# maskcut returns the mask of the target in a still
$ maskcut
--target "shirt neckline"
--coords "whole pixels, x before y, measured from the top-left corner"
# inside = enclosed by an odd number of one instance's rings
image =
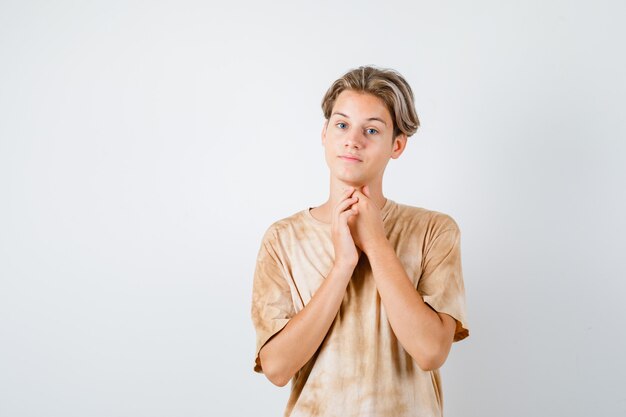
[[[303,210],[304,216],[314,223],[321,226],[331,228],[331,223],[326,223],[319,220],[312,215],[310,211],[313,207],[308,207],[307,209]],[[396,203],[387,197],[385,204],[381,209],[382,218],[384,223],[388,215],[392,207],[396,205]]]

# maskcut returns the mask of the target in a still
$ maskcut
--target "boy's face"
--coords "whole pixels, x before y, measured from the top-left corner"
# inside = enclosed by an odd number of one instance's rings
[[[399,157],[406,145],[406,136],[402,133],[393,142],[393,124],[392,117],[381,99],[371,94],[345,90],[337,97],[329,119],[325,124],[322,133],[322,142],[325,149],[325,157],[330,170],[331,176],[345,184],[356,187],[374,183],[378,181],[382,182],[382,177],[389,159]]]

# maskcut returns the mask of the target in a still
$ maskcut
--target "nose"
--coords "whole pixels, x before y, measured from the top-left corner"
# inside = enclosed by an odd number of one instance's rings
[[[353,148],[360,149],[363,145],[363,135],[358,129],[354,129],[345,135],[344,144],[345,148]]]

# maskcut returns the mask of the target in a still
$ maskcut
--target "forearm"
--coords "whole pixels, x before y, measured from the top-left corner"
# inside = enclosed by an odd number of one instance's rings
[[[314,295],[304,308],[293,317],[289,321],[285,327],[265,344],[259,353],[261,362],[265,375],[276,385],[283,386],[290,380],[297,371],[309,361],[322,342],[337,314],[353,271],[354,267],[342,267],[336,264]]]
[[[449,352],[454,332],[450,330],[450,324],[444,323],[441,316],[423,301],[422,297],[416,289],[406,273],[392,246],[386,239],[378,242],[369,249],[367,254],[376,284],[390,324],[396,336],[404,348],[416,361],[422,369],[427,370],[439,368],[445,360]]]

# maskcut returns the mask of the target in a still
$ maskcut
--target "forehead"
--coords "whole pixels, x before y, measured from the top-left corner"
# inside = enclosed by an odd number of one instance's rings
[[[391,116],[384,102],[379,98],[370,93],[358,92],[351,90],[345,90],[340,93],[335,101],[331,114],[331,116],[338,112],[344,114],[350,118],[359,119],[379,118],[391,123]]]

